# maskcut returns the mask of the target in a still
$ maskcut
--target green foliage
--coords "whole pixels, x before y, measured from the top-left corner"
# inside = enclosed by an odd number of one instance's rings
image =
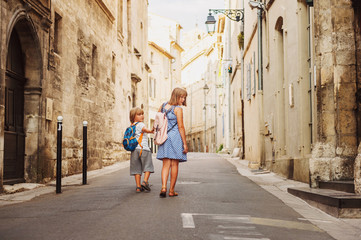
[[[241,32],[238,36],[238,44],[240,49],[244,48],[244,32]]]
[[[219,153],[218,152],[222,151],[223,147],[223,145],[222,143],[219,147],[219,149],[215,152]]]

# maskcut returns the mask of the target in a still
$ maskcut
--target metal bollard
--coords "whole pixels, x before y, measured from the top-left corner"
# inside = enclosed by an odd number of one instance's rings
[[[62,168],[62,124],[63,118],[62,116],[58,116],[57,119],[58,120],[57,125],[57,159],[56,178],[56,193],[61,193],[61,186]]]
[[[87,121],[83,121],[83,185],[87,184],[87,126],[88,122]]]

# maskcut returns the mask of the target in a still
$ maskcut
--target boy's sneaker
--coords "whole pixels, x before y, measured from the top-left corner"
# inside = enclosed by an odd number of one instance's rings
[[[142,185],[141,185],[143,189],[148,190],[146,191],[151,191],[151,189],[149,183],[150,182],[147,182],[143,181]]]

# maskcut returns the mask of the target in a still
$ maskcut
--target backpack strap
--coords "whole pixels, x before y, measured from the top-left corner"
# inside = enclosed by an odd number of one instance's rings
[[[138,144],[142,147],[141,148],[139,156],[141,156],[143,148],[143,146],[141,144],[143,136],[143,132],[142,132],[138,140]]]
[[[141,156],[143,148],[143,146],[141,144],[143,136],[143,130],[138,140],[138,144],[139,144],[141,148],[139,156]],[[140,122],[135,122],[137,123],[133,123],[134,127],[135,126]]]

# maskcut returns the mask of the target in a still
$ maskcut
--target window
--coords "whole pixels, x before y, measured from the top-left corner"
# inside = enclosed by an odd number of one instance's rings
[[[54,52],[60,54],[61,50],[61,39],[62,21],[62,17],[57,13],[55,13],[54,30]]]
[[[92,76],[94,76],[95,78],[96,74],[96,70],[97,58],[97,48],[93,43],[92,50],[92,65],[91,63],[92,71]]]
[[[127,24],[128,40],[128,46],[131,47],[131,0],[127,0]]]
[[[251,100],[252,91],[251,88],[251,64],[250,62],[247,66],[247,83],[246,87],[247,95],[247,99],[248,101]]]
[[[118,13],[117,18],[118,16],[117,23],[117,28],[118,32],[122,34],[123,32],[123,0],[119,0],[118,3]]]
[[[112,66],[111,79],[113,83],[115,83],[116,73],[116,68],[115,64],[116,66],[115,59],[115,54],[113,51],[112,56]]]

